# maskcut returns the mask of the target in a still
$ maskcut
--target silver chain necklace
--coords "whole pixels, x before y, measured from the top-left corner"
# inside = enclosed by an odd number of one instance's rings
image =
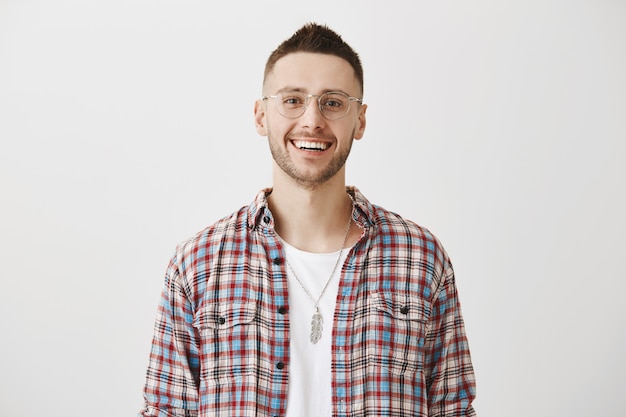
[[[344,247],[346,243],[352,221],[352,216],[350,214],[344,238],[336,261],[330,275],[317,300],[315,299],[299,278],[286,258],[285,259],[290,271],[309,298],[313,301],[315,310],[311,320],[311,328],[310,339],[313,344],[316,344],[321,339],[323,328],[323,319],[319,309],[319,303],[330,283],[340,262]]]

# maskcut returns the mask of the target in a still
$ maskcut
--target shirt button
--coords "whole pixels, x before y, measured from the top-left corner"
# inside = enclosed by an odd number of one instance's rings
[[[218,319],[218,323],[223,325],[224,323],[225,325],[226,319],[223,317],[219,317]]]
[[[264,223],[269,224],[270,222],[270,217],[268,216],[264,216],[263,219]]]
[[[409,311],[409,307],[407,306],[403,306],[400,311],[402,314],[406,315]]]
[[[280,265],[282,263],[282,259],[280,258],[274,258],[272,261],[274,265]]]
[[[280,370],[282,370],[284,367],[285,366],[283,362],[281,362],[283,361],[279,362],[276,364],[276,368]]]
[[[287,309],[286,308],[281,306],[281,307],[278,308],[279,315],[280,313],[281,315],[286,313]]]

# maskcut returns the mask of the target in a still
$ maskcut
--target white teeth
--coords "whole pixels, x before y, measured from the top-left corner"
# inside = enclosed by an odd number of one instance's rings
[[[299,148],[300,149],[311,149],[324,150],[328,148],[329,144],[321,142],[298,141],[294,141],[295,146]]]

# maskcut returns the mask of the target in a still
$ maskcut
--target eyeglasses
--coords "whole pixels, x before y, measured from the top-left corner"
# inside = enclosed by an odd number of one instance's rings
[[[278,112],[284,117],[292,119],[300,117],[304,113],[310,98],[317,97],[318,107],[321,113],[326,119],[333,120],[339,119],[347,115],[350,109],[351,101],[362,102],[362,99],[351,97],[342,92],[328,92],[321,95],[306,94],[296,91],[289,91],[274,95],[262,97],[262,100],[270,99],[275,99]]]

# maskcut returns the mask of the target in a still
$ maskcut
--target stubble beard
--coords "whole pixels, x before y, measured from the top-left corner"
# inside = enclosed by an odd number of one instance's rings
[[[279,143],[272,138],[272,133],[268,131],[268,140],[271,153],[274,160],[280,169],[300,185],[308,190],[314,190],[319,188],[325,184],[337,174],[344,166],[350,153],[353,141],[351,140],[348,147],[340,152],[335,154],[331,160],[321,171],[310,174],[298,169],[289,155],[287,149],[281,147]],[[354,137],[354,130],[350,136]]]

